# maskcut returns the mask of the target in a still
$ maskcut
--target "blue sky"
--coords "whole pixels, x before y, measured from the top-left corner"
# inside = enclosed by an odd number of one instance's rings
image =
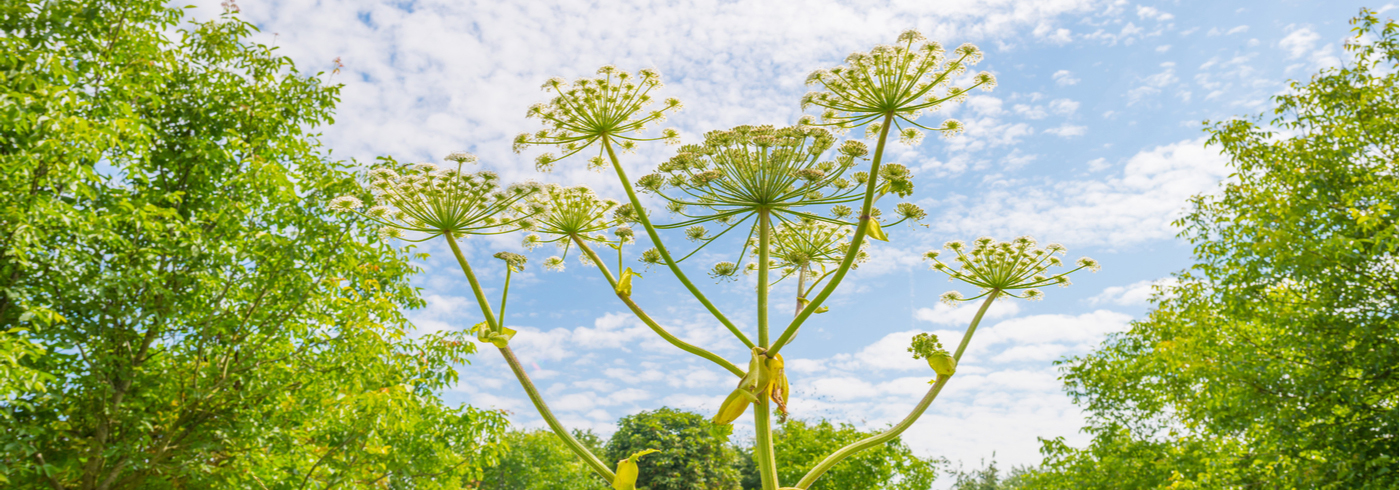
[[[957,339],[971,312],[939,305],[937,298],[953,285],[918,260],[919,253],[957,238],[1034,236],[1101,260],[1103,272],[1078,275],[1072,288],[1049,290],[1045,302],[998,302],[951,384],[904,440],[921,453],[973,464],[995,452],[1002,465],[1038,463],[1038,437],[1062,436],[1081,444],[1082,414],[1063,393],[1052,361],[1084,352],[1146,312],[1149,286],[1190,265],[1190,250],[1170,224],[1193,194],[1212,192],[1229,172],[1217,148],[1205,148],[1201,122],[1264,112],[1286,82],[1339,63],[1349,20],[1366,3],[1275,1],[1211,2],[1052,0],[833,2],[503,2],[499,1],[239,0],[243,16],[263,29],[256,40],[275,45],[304,71],[329,71],[337,57],[345,66],[331,81],[346,84],[336,123],[320,131],[336,157],[367,161],[386,153],[405,161],[438,161],[450,151],[469,150],[504,178],[588,185],[607,197],[623,197],[613,175],[588,171],[582,159],[563,162],[550,174],[535,173],[529,154],[511,154],[509,137],[536,127],[524,109],[547,98],[537,87],[550,76],[586,76],[608,62],[628,70],[656,67],[667,84],[659,95],[679,97],[687,108],[667,121],[690,143],[706,131],[742,124],[793,124],[806,75],[915,27],[946,46],[974,42],[987,52],[978,68],[996,74],[999,86],[929,120],[952,116],[969,124],[966,134],[954,139],[929,138],[917,147],[895,146],[891,157],[915,170],[915,201],[929,211],[928,228],[893,230],[893,243],[874,246],[872,261],[851,275],[830,302],[832,311],[807,322],[797,343],[786,350],[797,418],[824,417],[875,429],[902,417],[921,395],[932,373],[903,350],[916,332],[938,332],[948,343]],[[712,414],[736,379],[667,345],[630,316],[596,272],[571,259],[565,273],[545,273],[537,265],[555,250],[539,249],[526,273],[515,275],[508,325],[521,331],[513,345],[560,417],[569,425],[609,434],[617,417],[666,405]],[[638,283],[637,302],[679,335],[742,364],[748,355],[666,272],[655,268]],[[481,320],[469,289],[443,245],[427,244],[426,272],[416,279],[430,305],[409,315],[424,330],[463,329]],[[448,400],[511,410],[517,425],[542,425],[494,349],[486,349],[467,366]],[[750,282],[715,284],[702,273],[717,258],[688,265],[692,275],[731,318],[751,329],[754,308]],[[520,251],[519,237],[500,237],[467,243],[469,257],[496,295],[502,276],[494,251]],[[622,159],[634,177],[670,155],[673,148],[654,144]],[[201,19],[217,13],[218,1],[206,0],[192,14]],[[670,235],[668,246],[686,248],[683,236]],[[774,296],[790,299],[792,285],[783,285]]]

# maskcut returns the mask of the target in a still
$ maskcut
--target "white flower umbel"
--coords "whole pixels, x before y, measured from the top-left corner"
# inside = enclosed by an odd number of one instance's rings
[[[530,183],[502,186],[496,174],[488,171],[465,173],[460,171],[461,162],[475,161],[475,157],[462,153],[452,155],[459,161],[457,168],[442,169],[431,163],[404,165],[390,163],[373,169],[367,174],[367,184],[376,205],[362,212],[359,199],[353,196],[342,196],[332,201],[332,206],[340,211],[357,213],[382,225],[385,229],[382,236],[419,242],[448,234],[455,236],[500,234],[526,229],[532,225],[531,216],[541,210],[526,199],[541,189],[540,184]],[[411,236],[403,232],[411,232],[419,235]]]
[[[1050,267],[1063,267],[1061,257],[1066,253],[1064,247],[1058,244],[1051,244],[1038,249],[1035,239],[1024,235],[1009,242],[999,242],[989,237],[978,238],[971,247],[960,241],[947,242],[944,248],[954,252],[957,267],[952,267],[938,259],[939,251],[929,251],[924,254],[925,259],[934,261],[932,268],[948,275],[951,280],[964,282],[982,289],[978,295],[967,298],[956,292],[945,293],[941,299],[947,303],[970,301],[995,294],[1001,297],[1013,297],[1034,300],[1043,299],[1043,294],[1038,288],[1053,285],[1067,287],[1070,283],[1068,275],[1079,270],[1087,268],[1097,272],[1097,262],[1087,258],[1080,259],[1076,268],[1057,273],[1046,273]]]
[[[634,149],[635,142],[661,140],[671,143],[678,142],[679,133],[673,129],[664,129],[659,137],[649,138],[637,136],[651,125],[664,121],[667,113],[678,111],[683,106],[678,99],[666,98],[658,109],[647,109],[654,101],[650,91],[661,87],[660,75],[655,69],[642,69],[634,75],[609,65],[598,69],[596,78],[581,78],[571,83],[561,78],[552,78],[543,85],[543,89],[557,95],[547,103],[533,105],[527,112],[527,117],[540,118],[545,127],[534,133],[522,133],[513,140],[516,153],[531,145],[557,146],[563,155],[543,154],[536,157],[536,169],[547,172],[558,161],[578,153],[601,141],[613,140],[625,151]],[[601,167],[604,163],[601,152],[590,164],[591,168]]]
[[[892,113],[901,142],[915,146],[924,138],[919,129],[942,132],[947,137],[962,131],[962,124],[951,119],[936,127],[928,127],[915,122],[925,111],[936,110],[946,101],[963,102],[972,88],[992,89],[996,84],[995,77],[986,71],[975,74],[971,87],[947,87],[951,80],[982,59],[982,53],[975,45],[962,44],[950,54],[938,42],[928,41],[917,31],[910,30],[901,34],[895,45],[878,45],[866,53],[858,52],[846,57],[846,65],[812,72],[807,79],[807,85],[820,86],[822,90],[810,92],[802,98],[803,109],[814,106],[822,110],[821,123],[809,116],[802,123],[810,125],[827,125],[849,130],[875,122],[867,131],[878,134],[882,128],[877,121]]]

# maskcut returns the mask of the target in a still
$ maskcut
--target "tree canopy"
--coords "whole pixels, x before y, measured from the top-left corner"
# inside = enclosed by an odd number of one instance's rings
[[[417,270],[408,262],[410,250],[387,246],[364,220],[329,212],[327,201],[358,187],[347,162],[331,160],[312,130],[331,121],[340,86],[301,71],[270,47],[246,41],[256,28],[230,15],[203,23],[184,23],[183,10],[157,0],[6,2],[0,9],[0,230],[0,435],[0,484],[9,488],[311,488],[408,484],[421,488],[457,488],[493,459],[506,421],[501,413],[443,405],[435,393],[457,380],[451,364],[464,362],[475,346],[456,335],[407,336],[410,326],[400,311],[423,304],[407,278]]]
[[[1326,69],[1276,97],[1272,120],[1240,119],[1208,123],[1209,143],[1224,149],[1234,172],[1218,194],[1198,196],[1177,224],[1194,247],[1196,263],[1155,295],[1155,311],[1126,332],[1111,336],[1097,351],[1067,363],[1064,377],[1069,393],[1091,413],[1092,445],[1083,449],[1069,448],[1061,439],[1045,442],[1046,465],[1033,479],[1035,488],[1391,488],[1397,486],[1397,342],[1400,326],[1397,317],[1397,63],[1396,24],[1365,10],[1353,21],[1355,36],[1345,45],[1352,58],[1343,67]]]

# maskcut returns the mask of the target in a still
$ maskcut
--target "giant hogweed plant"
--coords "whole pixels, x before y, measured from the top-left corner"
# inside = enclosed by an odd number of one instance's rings
[[[842,459],[897,437],[922,415],[953,375],[986,310],[999,298],[1041,299],[1043,286],[1068,285],[1068,274],[1098,265],[1087,257],[1066,271],[1060,245],[1040,246],[1027,236],[1002,243],[991,238],[945,244],[954,257],[949,266],[935,250],[925,254],[933,269],[980,290],[971,298],[952,291],[941,298],[948,303],[982,300],[956,350],[949,354],[934,335],[919,334],[909,348],[916,359],[926,359],[937,377],[909,415],[886,431],[833,452],[797,482],[779,483],[771,435],[775,416],[786,417],[789,385],[780,351],[794,340],[801,325],[828,308],[822,305],[852,269],[868,258],[868,240],[890,241],[886,230],[899,223],[923,220],[927,213],[912,203],[896,203],[887,217],[876,205],[883,199],[908,197],[915,187],[909,169],[882,160],[892,132],[903,144],[918,145],[928,131],[954,136],[964,128],[954,119],[930,126],[918,121],[945,104],[963,102],[971,89],[991,90],[996,81],[989,72],[961,76],[982,57],[976,46],[963,45],[949,52],[911,30],[900,35],[897,43],[850,55],[844,65],[811,73],[806,82],[818,89],[802,98],[804,108],[819,108],[820,116],[803,116],[794,127],[744,126],[708,132],[701,143],[681,146],[673,157],[633,182],[617,156],[649,141],[679,142],[679,132],[663,128],[655,138],[643,134],[683,106],[671,97],[657,104],[653,92],[662,87],[660,74],[647,68],[634,74],[606,65],[595,76],[570,82],[556,78],[542,85],[554,98],[530,108],[526,114],[543,122],[543,129],[514,138],[517,153],[533,146],[554,147],[534,159],[537,170],[547,171],[566,159],[587,156],[588,168],[613,170],[627,196],[623,202],[606,199],[586,188],[528,183],[503,186],[491,172],[462,172],[476,158],[459,152],[446,157],[457,166],[401,165],[387,159],[366,175],[366,193],[337,199],[336,208],[382,222],[384,237],[419,241],[440,238],[448,243],[472,288],[485,320],[473,328],[479,340],[497,347],[545,422],[574,452],[617,490],[634,489],[643,451],[610,466],[589,451],[559,423],[509,347],[514,332],[503,324],[511,273],[524,269],[525,256],[499,252],[507,274],[498,307],[489,301],[457,242],[470,236],[525,232],[525,248],[554,243],[564,252],[544,260],[546,269],[563,270],[570,250],[607,280],[622,303],[653,331],[679,349],[714,363],[738,378],[737,386],[715,411],[716,430],[727,433],[733,421],[753,409],[756,430],[754,456],[765,490],[807,488]],[[743,366],[671,334],[631,297],[633,283],[642,277],[624,262],[624,247],[634,243],[638,225],[653,245],[639,255],[643,264],[664,266],[750,353]],[[708,276],[722,281],[756,274],[756,339],[746,334],[698,288],[679,265],[704,248],[738,243],[731,260],[711,265]],[[798,282],[789,321],[770,318],[772,285],[792,277]],[[678,258],[660,233],[679,229],[693,245]],[[655,223],[640,194],[652,195],[674,219]],[[839,141],[839,135],[862,129],[875,150],[856,140]],[[954,79],[971,80],[968,87],[949,86]]]

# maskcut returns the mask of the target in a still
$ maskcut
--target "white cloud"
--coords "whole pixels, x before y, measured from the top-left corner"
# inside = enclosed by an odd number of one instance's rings
[[[914,311],[914,319],[932,323],[936,325],[966,326],[975,316],[980,306],[980,302],[963,303],[959,306],[951,306],[944,303],[939,303],[932,308],[920,308]],[[996,301],[984,315],[984,321],[1014,316],[1020,313],[1019,302],[1007,301]]]
[[[1161,45],[1156,48],[1155,49],[1156,52],[1160,53],[1164,53],[1170,50],[1172,46],[1168,44],[1166,45]]]
[[[1002,189],[989,190],[971,206],[956,198],[950,199],[948,209],[934,226],[938,231],[958,236],[1010,236],[1029,234],[1046,241],[1057,241],[1068,244],[1127,245],[1155,239],[1169,239],[1176,234],[1171,222],[1186,205],[1187,199],[1196,194],[1211,192],[1228,173],[1227,160],[1216,147],[1205,148],[1203,139],[1194,139],[1144,150],[1129,158],[1120,174],[1100,180],[1065,180],[1050,184],[1015,182]]]
[[[1330,44],[1318,47],[1318,42],[1322,37],[1309,27],[1289,25],[1285,29],[1288,33],[1277,45],[1287,53],[1287,58],[1291,60],[1301,60],[1305,62],[1289,66],[1288,71],[1304,68],[1314,70],[1339,65],[1340,61],[1333,53],[1335,48]]]
[[[1113,304],[1123,306],[1131,306],[1146,305],[1154,293],[1154,288],[1160,286],[1168,286],[1176,284],[1176,279],[1168,277],[1154,280],[1139,281],[1125,286],[1114,286],[1106,288],[1099,294],[1088,299],[1089,304]]]
[[[1159,11],[1158,9],[1148,6],[1137,6],[1137,14],[1139,18],[1156,20],[1161,21],[1172,20],[1174,16],[1168,13]]]
[[[1027,119],[1036,120],[1045,118],[1048,114],[1042,106],[1033,106],[1022,104],[1017,104],[1013,106],[1013,111],[1017,114]]]
[[[1076,84],[1080,81],[1078,78],[1074,78],[1072,73],[1068,70],[1058,70],[1051,76],[1057,85],[1064,86],[1068,86]]]
[[[1080,104],[1079,102],[1064,98],[1051,101],[1048,105],[1051,111],[1057,114],[1064,115],[1069,115],[1075,112],[1079,108]]]
[[[1088,167],[1091,172],[1095,172],[1106,169],[1110,166],[1106,159],[1101,157],[1090,161],[1087,163]]]
[[[1057,127],[1047,129],[1043,132],[1065,138],[1080,136],[1085,134],[1087,129],[1085,126],[1079,126],[1065,123]]]
[[[1128,99],[1128,104],[1132,105],[1140,101],[1144,98],[1159,93],[1166,87],[1177,82],[1178,78],[1175,75],[1175,62],[1164,62],[1159,65],[1163,71],[1141,78],[1142,85],[1129,91],[1127,95]]]
[[[1250,26],[1245,25],[1241,25],[1230,29],[1224,34],[1230,35],[1247,32]]]

